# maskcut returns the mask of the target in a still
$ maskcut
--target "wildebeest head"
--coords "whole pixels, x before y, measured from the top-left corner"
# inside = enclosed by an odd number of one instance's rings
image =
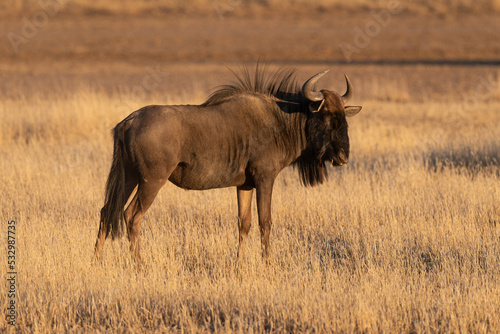
[[[309,110],[311,113],[309,120],[310,124],[308,127],[308,138],[314,152],[315,157],[321,165],[326,162],[330,162],[335,166],[341,166],[347,163],[349,158],[349,148],[348,125],[345,117],[350,117],[355,115],[361,110],[361,106],[346,106],[345,104],[352,96],[352,84],[346,75],[347,90],[342,96],[336,92],[323,89],[319,93],[313,90],[315,83],[328,72],[328,70],[318,73],[305,82],[302,88],[302,96],[309,100]]]

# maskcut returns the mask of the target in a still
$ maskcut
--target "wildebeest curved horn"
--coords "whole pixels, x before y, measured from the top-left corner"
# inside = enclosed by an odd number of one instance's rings
[[[342,98],[345,104],[346,103],[348,102],[350,98],[352,98],[353,93],[352,89],[352,85],[347,75],[345,74],[344,74],[345,76],[347,87],[345,94],[342,97]]]
[[[306,98],[311,101],[322,101],[324,97],[322,93],[313,91],[312,89],[316,82],[330,70],[325,70],[325,71],[318,73],[309,79],[305,82],[302,88],[302,95]]]

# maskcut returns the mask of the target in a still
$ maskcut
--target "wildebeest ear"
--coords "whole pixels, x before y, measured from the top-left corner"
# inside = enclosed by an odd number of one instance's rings
[[[347,117],[351,117],[356,115],[362,108],[361,106],[346,106],[345,109],[345,114]]]
[[[318,112],[320,110],[324,103],[324,100],[322,100],[320,104],[320,102],[311,102],[309,105],[309,111],[313,113]]]

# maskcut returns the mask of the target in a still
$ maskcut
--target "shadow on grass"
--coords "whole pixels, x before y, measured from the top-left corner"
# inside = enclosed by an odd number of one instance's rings
[[[343,173],[358,173],[369,172],[372,177],[376,174],[394,173],[404,178],[408,178],[413,176],[415,172],[424,170],[431,173],[439,173],[448,170],[474,177],[480,174],[500,177],[500,141],[483,143],[475,147],[465,145],[461,146],[456,143],[441,147],[436,147],[423,151],[418,151],[402,154],[381,154],[374,157],[360,156],[355,159],[342,169],[337,169],[330,174],[336,175],[337,173],[341,178]]]
[[[429,152],[424,153],[424,163],[428,170],[432,172],[440,172],[446,169],[453,169],[461,173],[469,174],[474,177],[480,173],[500,176],[500,142],[492,142],[484,145],[482,147],[476,148],[466,146],[460,147],[453,146],[430,150]]]

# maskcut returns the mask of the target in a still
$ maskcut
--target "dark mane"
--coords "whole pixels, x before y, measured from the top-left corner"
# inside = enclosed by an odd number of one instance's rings
[[[291,101],[297,100],[300,96],[300,87],[296,80],[296,69],[291,68],[279,69],[273,73],[269,73],[266,66],[260,66],[258,63],[255,68],[255,72],[251,73],[247,66],[242,67],[241,74],[236,73],[235,71],[231,70],[237,79],[231,84],[219,86],[217,90],[212,93],[201,106],[209,106],[218,104],[227,98],[235,95],[248,92],[253,93],[257,93],[272,96],[282,100]]]
[[[241,75],[231,70],[237,79],[231,84],[219,86],[207,99],[201,106],[208,106],[217,105],[232,96],[244,93],[256,93],[274,97],[286,103],[277,102],[278,109],[283,112],[277,114],[283,121],[285,131],[280,132],[279,136],[288,137],[287,141],[292,142],[298,140],[302,129],[304,128],[307,145],[298,159],[291,164],[298,169],[300,180],[303,185],[312,186],[323,183],[329,177],[323,158],[326,149],[323,145],[318,146],[313,143],[325,143],[324,138],[319,138],[321,134],[325,132],[324,125],[320,117],[309,116],[308,107],[310,102],[301,96],[301,88],[296,79],[296,69],[290,68],[283,68],[270,73],[265,66],[260,66],[258,62],[252,74],[247,66],[242,67]]]
[[[306,134],[308,145],[302,152],[298,159],[293,163],[293,167],[298,169],[301,183],[306,186],[314,186],[322,183],[328,179],[328,170],[325,163],[324,156],[328,148],[324,145],[327,141],[324,134],[326,133],[325,124],[315,115],[307,120],[306,130]]]

